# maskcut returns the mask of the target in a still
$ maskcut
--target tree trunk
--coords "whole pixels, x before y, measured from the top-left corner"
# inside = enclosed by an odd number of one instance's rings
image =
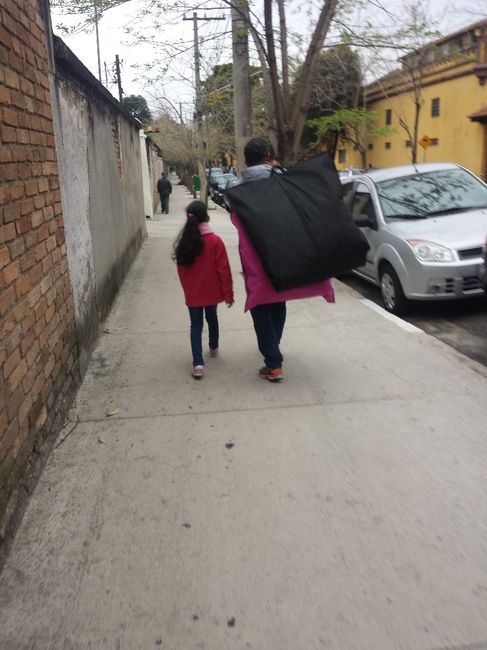
[[[248,23],[249,28],[255,42],[263,70],[264,87],[268,100],[268,115],[269,132],[281,163],[288,165],[297,161],[299,148],[306,119],[313,77],[315,73],[320,51],[329,28],[338,0],[324,0],[305,60],[302,74],[295,97],[286,96],[286,87],[288,74],[287,35],[284,12],[284,3],[278,0],[280,21],[285,33],[281,35],[281,50],[283,54],[282,68],[283,76],[283,87],[281,87],[276,57],[275,40],[272,19],[273,0],[264,0],[265,43],[250,19]],[[223,0],[228,4],[240,10],[237,3],[230,0]]]
[[[272,0],[264,0],[265,33],[267,49],[267,61],[271,86],[271,90],[275,113],[277,144],[277,154],[280,161],[282,161],[282,143],[286,136],[286,125],[284,105],[282,90],[279,83],[279,74],[278,74],[274,35],[272,19]]]
[[[422,103],[422,75],[420,72],[419,78],[415,78],[414,71],[412,75],[414,87],[414,104],[415,108],[413,132],[412,151],[412,160],[413,164],[417,164],[417,152],[419,132],[419,122]]]
[[[251,134],[251,117],[252,113],[250,91],[248,37],[248,7],[241,8],[247,17],[245,21],[241,16],[241,12],[232,7],[233,74],[233,86],[234,90],[233,97],[237,169],[241,171],[245,167],[244,152],[245,145]]]
[[[361,167],[364,171],[366,168],[367,161],[366,158],[366,151],[365,151],[362,146],[359,151],[360,151]]]
[[[312,82],[316,69],[321,49],[332,19],[336,10],[337,0],[325,0],[322,7],[321,12],[312,37],[304,63],[290,119],[293,137],[290,151],[285,153],[294,163],[297,159],[308,108],[312,87]]]

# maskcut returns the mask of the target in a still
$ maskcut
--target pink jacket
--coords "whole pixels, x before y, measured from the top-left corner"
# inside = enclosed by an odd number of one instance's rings
[[[232,222],[238,230],[239,238],[239,250],[244,273],[247,296],[244,312],[258,305],[291,300],[322,296],[328,302],[334,302],[334,293],[331,280],[327,280],[302,287],[279,292],[274,289],[265,271],[259,256],[237,214],[234,210],[231,214]]]

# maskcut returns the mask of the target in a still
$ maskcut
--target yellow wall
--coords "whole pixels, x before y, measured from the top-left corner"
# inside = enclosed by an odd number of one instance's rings
[[[420,113],[418,139],[425,135],[438,139],[438,145],[433,145],[424,150],[418,145],[417,162],[452,162],[463,165],[481,177],[485,177],[487,170],[487,124],[470,121],[469,116],[487,104],[487,82],[482,87],[469,64],[469,73],[465,76],[445,80],[445,76],[452,71],[444,70],[442,75],[440,71],[428,78],[437,82],[422,88],[423,104]],[[411,163],[411,149],[406,147],[406,142],[409,138],[408,134],[399,124],[399,117],[404,118],[413,132],[414,108],[411,92],[368,102],[368,107],[378,113],[377,127],[385,127],[385,109],[392,109],[392,128],[396,131],[388,136],[382,136],[368,139],[366,144],[373,144],[373,150],[367,150],[367,163],[379,168],[407,164]],[[351,165],[360,168],[360,155],[349,146],[340,144],[338,148],[346,148],[346,163],[338,163],[338,153],[336,163],[339,170]],[[432,98],[440,98],[440,116],[431,117],[431,102]],[[390,149],[386,149],[386,142],[390,142]]]
[[[420,112],[419,129],[419,139],[424,135],[438,139],[438,145],[429,146],[425,151],[419,146],[417,162],[454,162],[465,166],[480,175],[485,172],[484,166],[486,126],[477,122],[472,122],[468,116],[487,104],[487,85],[481,86],[474,74],[445,81],[423,88],[422,93],[423,104]],[[406,132],[399,124],[399,118],[403,117],[412,130],[414,115],[414,108],[411,92],[375,102],[369,106],[380,114],[378,126],[385,126],[385,112],[388,108],[392,109],[392,127],[396,132],[390,136],[369,139],[375,148],[368,152],[368,162],[378,167],[385,167],[410,163],[411,159],[411,150],[404,145],[409,138]],[[440,97],[440,116],[431,118],[431,100]],[[384,148],[386,141],[391,143],[391,149]]]

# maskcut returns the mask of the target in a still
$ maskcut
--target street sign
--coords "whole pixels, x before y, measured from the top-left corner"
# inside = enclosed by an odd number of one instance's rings
[[[419,145],[424,149],[425,149],[432,145],[432,140],[429,136],[425,135],[419,140]]]

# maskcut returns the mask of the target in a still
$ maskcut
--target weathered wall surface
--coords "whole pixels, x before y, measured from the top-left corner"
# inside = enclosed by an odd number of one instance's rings
[[[53,83],[55,100],[54,117],[57,146],[62,164],[60,169],[63,207],[68,244],[68,257],[75,304],[75,311],[82,371],[86,365],[90,350],[101,322],[108,312],[115,296],[146,234],[139,136],[139,125],[122,113],[118,104],[62,42],[54,37],[54,53],[56,64],[56,76]]]
[[[59,40],[51,36],[47,0],[2,0],[0,7],[0,467],[0,566],[25,504],[80,381],[99,328],[146,234],[142,186],[139,124],[123,113],[118,103]]]
[[[57,423],[79,380],[73,297],[71,292],[59,182],[59,174],[54,136],[48,76],[46,40],[41,4],[34,0],[2,0],[0,11],[0,140],[0,424],[0,563],[34,479],[38,473]]]
[[[158,148],[153,146],[152,142],[148,139],[147,153],[148,159],[152,199],[153,211],[155,212],[159,205],[160,199],[157,189],[157,182],[160,177],[164,167],[162,156],[162,152]]]
[[[61,190],[65,226],[69,269],[73,296],[78,337],[80,341],[90,341],[95,338],[98,328],[98,320],[96,308],[96,287],[90,225],[89,175],[87,158],[89,113],[87,103],[80,101],[79,93],[65,85],[61,93],[59,81],[53,88],[55,95],[55,127],[58,143],[58,155],[62,179]],[[86,362],[87,354],[82,353],[82,361]]]

